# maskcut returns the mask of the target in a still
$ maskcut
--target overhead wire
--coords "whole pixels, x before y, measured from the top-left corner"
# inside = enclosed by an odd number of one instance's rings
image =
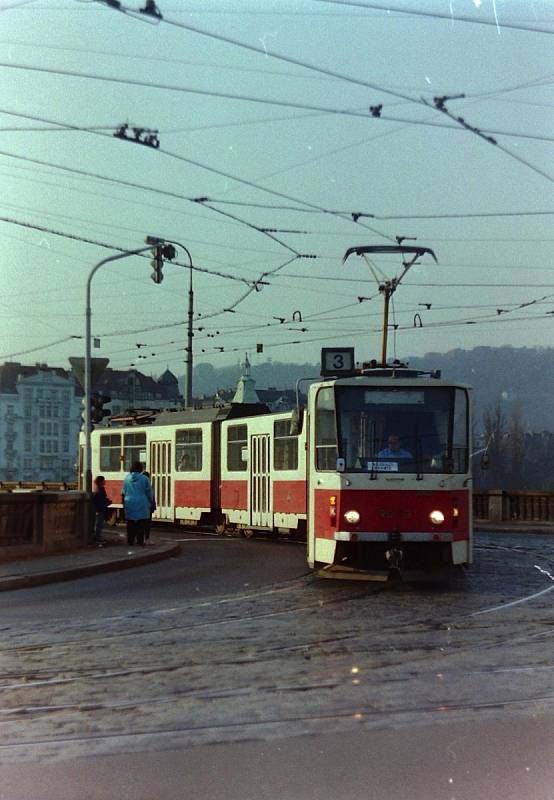
[[[452,22],[458,22],[475,24],[494,27],[498,30],[502,28],[534,33],[553,34],[554,29],[526,25],[512,22],[486,19],[451,13],[432,11],[427,11],[423,9],[405,8],[368,2],[364,0],[315,0],[315,2],[339,6],[363,8],[370,10],[386,11],[388,15],[393,14],[406,14],[412,16],[446,20]]]

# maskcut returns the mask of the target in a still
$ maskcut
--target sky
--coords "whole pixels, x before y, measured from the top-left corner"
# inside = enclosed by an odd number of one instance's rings
[[[137,368],[156,377],[167,368],[183,375],[190,268],[184,245],[192,258],[194,294],[194,364],[235,365],[248,353],[253,365],[262,361],[318,362],[321,347],[354,346],[357,360],[380,357],[383,303],[378,284],[402,275],[400,254],[342,259],[348,247],[397,243],[433,248],[439,263],[425,255],[407,272],[392,298],[388,356],[401,358],[483,345],[552,346],[554,325],[553,222],[554,3],[525,0],[400,0],[392,5],[316,0],[157,1],[161,18],[139,12],[146,0],[122,0],[120,11],[96,0],[0,0],[2,96],[0,103],[1,249],[0,360],[68,367],[68,357],[84,355],[86,281],[95,264],[109,256],[143,247],[147,234],[178,242],[176,263],[166,263],[161,285],[151,281],[150,255],[129,256],[99,268],[92,281],[93,356],[109,358],[113,369]],[[134,141],[133,127],[156,133],[158,148]],[[126,123],[128,139],[113,136]]]

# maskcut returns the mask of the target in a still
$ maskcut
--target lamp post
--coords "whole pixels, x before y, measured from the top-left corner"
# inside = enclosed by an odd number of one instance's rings
[[[184,391],[185,408],[192,408],[193,403],[192,399],[193,367],[193,312],[194,306],[193,283],[193,266],[191,254],[187,248],[182,243],[172,239],[158,238],[152,236],[148,236],[145,241],[151,245],[166,244],[173,244],[183,249],[187,255],[189,262],[189,279],[188,302],[187,333],[187,341],[185,365],[186,365],[185,376],[185,393]]]
[[[90,493],[92,489],[91,424],[91,399],[92,395],[91,374],[91,283],[94,275],[100,267],[107,263],[139,254],[152,248],[148,246],[110,256],[98,262],[91,271],[88,277],[86,288],[86,309],[85,313],[86,319],[85,346],[84,393],[84,417],[85,437],[83,467],[85,491]]]

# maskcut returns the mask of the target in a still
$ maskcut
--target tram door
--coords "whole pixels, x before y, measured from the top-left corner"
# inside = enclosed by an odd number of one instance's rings
[[[263,434],[251,436],[249,465],[250,473],[250,525],[257,527],[273,527],[273,519],[271,497],[270,466],[270,435]]]
[[[156,510],[153,514],[153,519],[172,519],[171,468],[171,441],[157,441],[150,443],[150,469],[152,486],[157,506]]]

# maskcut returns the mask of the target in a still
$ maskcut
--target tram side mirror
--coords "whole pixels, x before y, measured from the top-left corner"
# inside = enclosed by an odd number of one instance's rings
[[[336,471],[339,472],[344,472],[345,470],[345,459],[341,457],[340,457],[336,459]]]
[[[480,465],[481,469],[486,471],[489,467],[490,460],[487,452],[485,452],[482,456],[480,461]]]
[[[290,426],[289,431],[291,436],[295,436],[300,434],[302,430],[303,416],[303,410],[296,408],[292,410],[291,415]]]

